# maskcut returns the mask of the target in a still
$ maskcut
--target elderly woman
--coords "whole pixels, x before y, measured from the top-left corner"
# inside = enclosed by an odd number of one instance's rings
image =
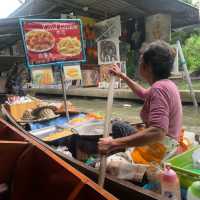
[[[127,128],[128,125],[122,125],[121,129],[129,131],[128,136],[113,139],[112,137],[100,139],[98,144],[99,150],[103,155],[115,151],[129,147],[135,147],[131,154],[132,156],[133,162],[146,164],[152,162],[161,162],[166,155],[166,153],[172,151],[178,140],[181,128],[182,120],[182,108],[180,96],[176,86],[169,78],[174,62],[174,53],[172,48],[166,43],[162,41],[156,41],[146,46],[141,52],[139,66],[140,76],[152,87],[146,89],[128,77],[115,66],[111,70],[112,74],[119,77],[126,82],[133,92],[143,100],[144,100],[144,105],[140,113],[142,121],[146,124],[145,129],[137,132],[136,133],[130,132],[131,128]],[[113,135],[115,135],[115,129],[113,126]]]

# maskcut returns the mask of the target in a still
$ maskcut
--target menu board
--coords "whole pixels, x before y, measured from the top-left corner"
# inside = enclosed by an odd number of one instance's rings
[[[21,27],[28,66],[33,66],[45,64],[65,63],[70,62],[79,62],[85,60],[85,55],[83,49],[82,24],[80,20],[69,20],[65,19],[65,20],[61,19],[55,20],[27,20],[23,19],[25,20],[21,20]]]

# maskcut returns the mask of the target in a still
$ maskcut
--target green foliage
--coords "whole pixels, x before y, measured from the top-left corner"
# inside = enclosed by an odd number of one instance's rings
[[[191,29],[186,31],[172,32],[171,39],[171,44],[175,44],[178,39],[180,41],[182,45],[184,45],[187,39],[191,37],[193,36],[191,35],[200,35],[200,28],[191,28]]]
[[[185,46],[184,44],[183,51],[185,56],[189,69],[193,71],[198,70],[200,69],[200,54],[199,56],[200,50],[200,35],[195,35],[197,34],[193,35],[185,41]]]
[[[171,39],[171,44],[176,44],[176,43],[178,40],[182,43],[180,44],[185,44],[186,38],[187,40],[190,36],[190,34],[186,32],[182,31],[178,31],[180,32],[172,32]]]
[[[181,0],[184,2],[190,4],[195,7],[199,8],[200,2],[196,1],[195,3],[193,0]]]
[[[192,4],[192,0],[181,0],[186,3]]]

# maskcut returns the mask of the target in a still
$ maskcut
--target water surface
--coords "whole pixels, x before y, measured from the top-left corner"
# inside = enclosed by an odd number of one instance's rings
[[[115,118],[120,118],[124,120],[131,121],[129,122],[136,123],[141,122],[140,115],[140,111],[142,107],[142,103],[135,103],[134,101],[130,101],[114,100],[113,107],[112,117]],[[69,100],[82,111],[85,112],[97,112],[103,115],[105,114],[106,106],[106,100],[104,99],[78,98],[70,98]],[[192,131],[196,133],[200,134],[200,113],[196,113],[192,105],[186,105],[184,106],[183,107],[183,127],[185,127],[188,131]]]

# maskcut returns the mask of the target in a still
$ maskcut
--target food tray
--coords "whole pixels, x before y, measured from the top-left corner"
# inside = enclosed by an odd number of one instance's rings
[[[30,132],[31,134],[37,137],[45,142],[49,143],[50,141],[50,143],[55,142],[59,142],[61,140],[74,134],[71,130],[71,128],[63,128],[56,126],[52,126],[48,127],[36,130]],[[45,139],[45,138],[54,134],[57,134],[58,133],[57,137],[55,137],[51,139]],[[65,134],[61,133],[65,130],[67,130],[68,133]]]
[[[101,136],[103,135],[104,127],[104,123],[103,121],[97,122],[93,121],[95,122],[84,123],[86,124],[80,126],[74,127],[71,129],[80,136]]]
[[[180,181],[182,187],[187,188],[195,181],[200,181],[200,169],[195,169],[193,168],[193,164],[192,155],[195,150],[199,148],[200,148],[199,144],[198,146],[195,147],[188,151],[176,156],[172,158],[167,161],[172,167],[176,172],[179,177]]]

